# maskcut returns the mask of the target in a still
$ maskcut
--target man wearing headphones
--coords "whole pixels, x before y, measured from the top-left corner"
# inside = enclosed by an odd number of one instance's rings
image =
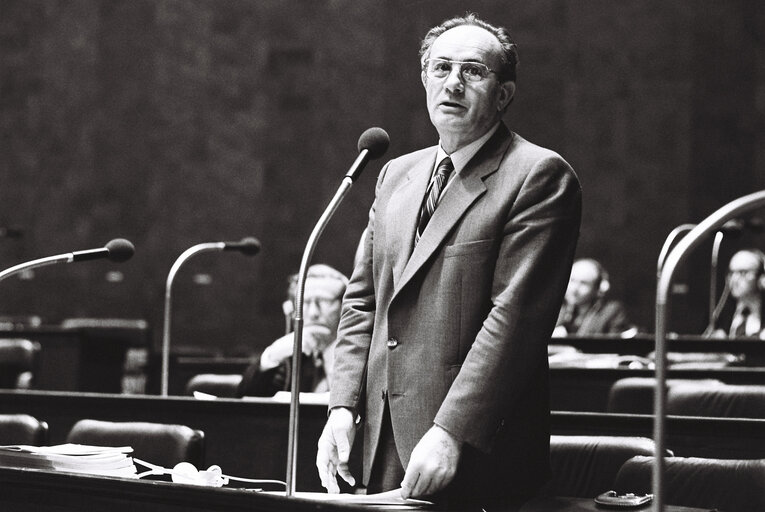
[[[758,337],[765,340],[765,263],[765,255],[762,251],[754,249],[744,249],[735,253],[729,263],[729,268],[726,283],[736,306],[729,308],[728,314],[723,314],[713,335],[715,337]]]
[[[628,320],[625,310],[621,302],[605,298],[610,286],[607,273],[600,263],[593,259],[579,259],[574,262],[564,300],[552,337],[562,337],[568,335],[577,335],[621,333],[634,328],[633,324]]]

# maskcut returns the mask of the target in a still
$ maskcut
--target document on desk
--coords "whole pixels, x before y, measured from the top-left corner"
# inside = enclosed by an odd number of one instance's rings
[[[134,478],[136,474],[136,469],[132,459],[129,454],[133,451],[131,447],[105,447],[74,444],[68,443],[60,445],[37,447],[39,446],[21,445],[0,446],[0,466],[17,467],[36,469],[58,470],[62,471]]]
[[[402,499],[400,492],[400,488],[386,492],[373,494],[351,494],[347,493],[333,494],[318,492],[295,492],[293,496],[297,498],[320,501],[350,504],[373,507],[385,507],[386,510],[395,509],[415,509],[428,507],[434,505],[430,501],[414,499]],[[273,492],[273,494],[284,495],[284,492]]]

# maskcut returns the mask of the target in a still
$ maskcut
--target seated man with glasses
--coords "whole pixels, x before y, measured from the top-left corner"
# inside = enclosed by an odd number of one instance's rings
[[[726,278],[726,293],[729,292],[733,302],[725,306],[722,314],[716,324],[716,328],[712,335],[714,337],[728,337],[732,338],[753,337],[765,338],[765,254],[761,251],[754,249],[744,249],[735,253],[730,260],[728,274]]]
[[[301,362],[301,391],[318,392],[328,392],[328,378],[332,370],[334,343],[340,316],[341,302],[348,280],[346,276],[333,268],[322,264],[317,264],[309,267],[305,282],[303,298],[303,325],[302,347],[304,356]],[[291,383],[291,366],[293,351],[294,333],[289,332],[276,340],[261,353],[245,371],[238,389],[238,396],[272,396],[279,391],[289,391]],[[294,275],[289,278],[288,299],[285,303],[285,314],[291,319],[298,277]]]

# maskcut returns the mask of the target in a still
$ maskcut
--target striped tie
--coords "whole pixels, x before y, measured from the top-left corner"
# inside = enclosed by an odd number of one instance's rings
[[[439,198],[449,178],[449,176],[454,169],[451,159],[447,157],[441,161],[438,167],[434,178],[431,182],[428,189],[425,202],[422,207],[420,215],[420,220],[415,235],[415,245],[417,244],[425,229],[437,206]]]

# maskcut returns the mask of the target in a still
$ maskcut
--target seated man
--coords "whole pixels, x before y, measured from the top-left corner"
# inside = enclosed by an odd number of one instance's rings
[[[622,333],[635,327],[629,321],[622,303],[616,300],[607,299],[606,295],[610,286],[607,273],[600,263],[593,259],[579,259],[574,262],[564,300],[553,335],[555,337],[562,337],[570,334],[579,335],[615,333]]]
[[[737,252],[731,257],[726,283],[733,303],[727,305],[715,326],[714,337],[759,337],[765,340],[765,263],[765,254],[755,249],[745,249]]]
[[[333,352],[340,315],[342,297],[348,282],[347,277],[331,267],[321,264],[309,266],[306,278],[303,299],[303,329],[302,342],[303,358],[301,362],[301,391],[318,392],[328,392],[328,375],[332,372]],[[290,332],[276,340],[261,353],[245,371],[238,389],[238,396],[272,396],[279,391],[286,391],[290,389],[294,334]],[[288,292],[290,304],[294,303],[294,296],[297,283],[297,275],[292,275]]]

